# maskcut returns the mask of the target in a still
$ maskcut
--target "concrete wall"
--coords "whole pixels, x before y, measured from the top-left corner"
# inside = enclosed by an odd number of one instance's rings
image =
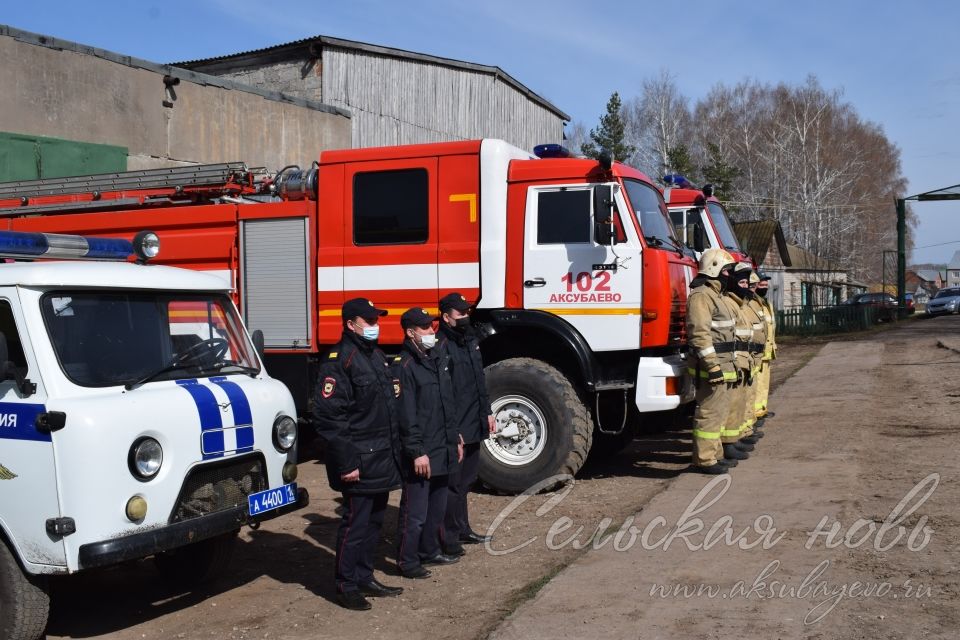
[[[277,169],[290,164],[309,165],[323,149],[350,147],[351,125],[348,111],[314,102],[290,98],[279,93],[252,89],[235,83],[17,30],[0,25],[0,87],[0,131],[47,136],[128,147],[128,170],[183,164],[243,161],[250,165]],[[166,74],[180,79],[179,84],[169,88],[163,83]]]

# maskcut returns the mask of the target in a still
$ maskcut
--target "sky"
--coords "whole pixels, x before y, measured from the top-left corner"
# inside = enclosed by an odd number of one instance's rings
[[[602,3],[563,0],[304,0],[298,3],[245,0],[100,0],[93,2],[50,0],[7,1],[0,4],[0,23],[160,63],[204,58],[256,49],[317,35],[338,37],[499,67],[587,127],[595,127],[613,90],[626,99],[639,95],[643,81],[668,69],[680,90],[692,103],[716,84],[732,85],[749,77],[764,83],[800,84],[812,73],[826,90],[839,90],[864,120],[877,123],[899,150],[909,195],[960,184],[960,54],[956,29],[960,21],[960,3],[953,0],[829,0],[690,0],[680,3],[638,1]],[[914,203],[918,222],[911,262],[947,263],[960,248],[960,203]],[[894,202],[890,202],[891,226],[895,224]]]

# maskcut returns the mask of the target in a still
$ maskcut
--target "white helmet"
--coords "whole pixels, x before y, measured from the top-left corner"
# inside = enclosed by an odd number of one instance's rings
[[[704,251],[701,257],[699,267],[700,273],[712,278],[718,278],[722,269],[737,262],[730,253],[723,249],[717,248],[712,248]]]

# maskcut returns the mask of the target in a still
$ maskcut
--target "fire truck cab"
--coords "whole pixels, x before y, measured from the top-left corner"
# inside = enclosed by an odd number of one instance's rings
[[[9,258],[56,258],[60,260],[0,263],[0,594],[2,601],[0,636],[8,640],[31,640],[43,634],[48,606],[46,578],[154,555],[160,572],[182,584],[209,578],[225,567],[240,528],[304,506],[308,495],[295,484],[297,427],[294,402],[285,385],[267,375],[222,279],[188,270],[144,264],[160,250],[155,233],[139,233],[135,247],[129,240],[0,231],[0,255]]]
[[[682,176],[677,174],[664,176],[663,196],[668,205],[671,219],[679,236],[686,246],[694,250],[698,259],[704,250],[711,248],[722,248],[729,252],[736,260],[752,262],[740,245],[724,207],[714,195],[712,185],[706,185],[701,189],[697,189]]]

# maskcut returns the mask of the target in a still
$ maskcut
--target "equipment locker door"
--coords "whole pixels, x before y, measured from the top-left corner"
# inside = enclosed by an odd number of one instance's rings
[[[18,550],[22,559],[29,563],[59,567],[67,566],[62,538],[49,535],[46,529],[47,520],[61,517],[57,486],[54,452],[51,434],[39,431],[35,424],[36,417],[46,411],[47,395],[29,341],[16,292],[14,288],[0,288],[0,333],[6,345],[7,372],[16,366],[36,387],[35,393],[28,395],[21,393],[14,379],[0,380],[0,523]]]
[[[524,306],[528,309],[538,309],[560,316],[580,331],[595,351],[639,349],[642,290],[641,245],[632,224],[625,224],[628,210],[618,189],[615,196],[615,223],[618,243],[610,247],[595,243],[593,223],[593,186],[580,184],[567,186],[531,187],[528,192],[525,221],[525,251],[523,273]]]

